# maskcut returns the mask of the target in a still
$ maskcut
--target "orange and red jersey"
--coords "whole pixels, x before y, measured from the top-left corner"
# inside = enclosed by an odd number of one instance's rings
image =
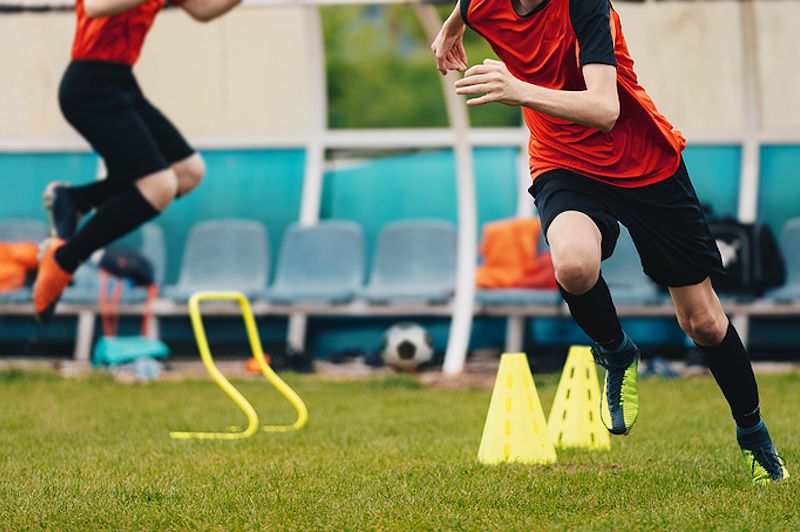
[[[581,67],[592,62],[616,66],[621,115],[609,133],[523,108],[524,119],[531,133],[529,147],[531,174],[533,178],[553,169],[566,169],[617,186],[631,188],[649,185],[672,176],[677,171],[686,139],[657,111],[653,102],[638,82],[617,13],[612,9],[608,0],[545,0],[529,13],[520,16],[510,0],[461,0],[461,14],[467,24],[485,38],[513,75],[523,81],[555,90],[578,91],[586,89]]]
[[[87,16],[84,6],[84,0],[76,0],[77,25],[72,51],[72,60],[88,60],[105,61],[133,65],[139,57],[145,38],[153,23],[157,14],[163,7],[167,0],[147,0],[129,10],[114,16],[91,18]],[[179,5],[186,0],[170,0],[172,4]]]

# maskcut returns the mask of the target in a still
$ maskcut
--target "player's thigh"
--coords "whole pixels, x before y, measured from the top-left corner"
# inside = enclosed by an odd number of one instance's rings
[[[204,165],[201,169],[202,160],[175,125],[158,109],[154,106],[143,95],[134,102],[138,113],[146,124],[165,160],[177,171],[199,173],[200,169],[204,170]],[[180,165],[177,169],[174,165]]]
[[[162,154],[150,129],[132,102],[131,93],[132,89],[123,82],[98,76],[94,84],[79,85],[77,81],[68,81],[68,86],[61,89],[60,102],[65,117],[102,158],[106,166],[109,179],[131,183],[141,178],[167,169],[169,165]]]
[[[711,275],[723,271],[720,255],[684,166],[682,162],[677,173],[672,177],[646,187],[619,191],[624,204],[619,213],[620,221],[627,226],[641,258],[644,272],[657,283],[665,287],[681,287],[698,285]]]

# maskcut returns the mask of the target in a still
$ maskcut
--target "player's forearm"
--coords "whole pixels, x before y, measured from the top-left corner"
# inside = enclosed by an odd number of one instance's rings
[[[454,9],[445,21],[444,24],[447,28],[449,33],[456,34],[461,32],[464,28],[465,24],[461,16],[460,9],[460,0],[458,0],[455,5]]]
[[[526,83],[524,106],[542,113],[607,132],[613,128],[619,115],[619,103],[618,98],[612,98],[598,92],[589,90],[575,91],[554,90]]]
[[[120,14],[133,8],[142,3],[145,0],[85,0],[84,4],[84,8],[88,17],[93,18],[113,16]]]

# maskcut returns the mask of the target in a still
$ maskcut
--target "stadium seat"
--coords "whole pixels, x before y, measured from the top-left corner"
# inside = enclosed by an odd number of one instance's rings
[[[363,297],[371,304],[386,304],[398,301],[421,301],[430,304],[442,304],[447,302],[454,292],[456,261],[457,237],[455,227],[450,222],[431,220],[417,220],[392,223],[386,226],[380,234],[373,259],[369,284],[362,292]]]
[[[516,289],[494,289],[478,290],[476,294],[476,302],[481,305],[487,307],[501,307],[510,306],[514,307],[535,306],[555,306],[561,303],[561,296],[559,290],[514,288]]]
[[[283,239],[278,260],[275,283],[263,293],[266,300],[277,304],[288,304],[315,301],[337,304],[349,303],[363,285],[365,272],[364,236],[360,227],[355,223],[343,221],[324,221],[315,226],[305,227],[295,224],[288,228]]]
[[[34,219],[8,219],[0,221],[0,242],[34,242],[39,243],[47,237],[48,233],[48,228],[46,223],[42,221]],[[8,292],[0,292],[0,303],[4,304],[27,303],[32,300],[32,293],[30,288],[26,287]]]
[[[779,243],[781,251],[783,255],[786,268],[786,280],[783,286],[767,292],[766,296],[778,302],[785,303],[790,303],[800,300],[800,218],[795,218],[786,222],[782,231]]]
[[[228,219],[198,223],[191,231],[184,249],[178,283],[174,286],[166,287],[163,292],[165,297],[184,302],[188,300],[194,292],[204,290],[238,290],[251,298],[260,295],[266,286],[269,275],[269,242],[267,230],[261,222],[248,220]]]
[[[48,228],[46,223],[42,221],[34,219],[8,219],[0,221],[0,241],[5,242],[20,242],[27,241],[39,243],[47,237],[48,233]]]
[[[610,289],[615,304],[622,305],[645,305],[658,304],[664,300],[665,296],[659,292],[658,286],[654,283],[643,273],[640,258],[630,235],[625,227],[621,225],[619,238],[612,256],[603,262],[602,269],[603,276]]]
[[[62,298],[63,302],[78,304],[93,304],[98,303],[100,282],[99,275],[99,269],[95,264],[88,263],[81,266],[78,270],[72,284],[66,289]],[[140,251],[153,265],[156,282],[160,284],[164,277],[166,254],[163,232],[161,228],[154,224],[147,224],[142,229],[142,242]],[[148,289],[137,287],[125,282],[119,303],[126,304],[144,303],[148,296]]]

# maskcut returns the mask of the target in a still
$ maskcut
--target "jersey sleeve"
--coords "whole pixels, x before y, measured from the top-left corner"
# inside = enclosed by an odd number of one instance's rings
[[[617,66],[610,24],[610,0],[570,0],[569,8],[571,24],[576,35],[580,51],[579,60],[581,66],[592,63],[597,63]]]

